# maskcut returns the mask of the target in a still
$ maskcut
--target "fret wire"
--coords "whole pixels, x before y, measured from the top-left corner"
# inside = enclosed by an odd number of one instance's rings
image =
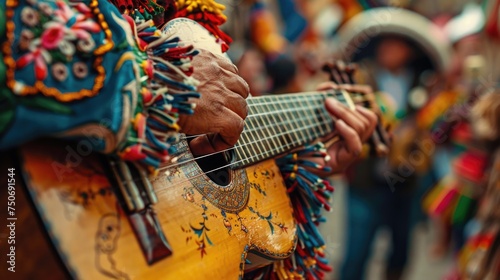
[[[280,131],[281,132],[274,135],[274,136],[277,140],[277,141],[280,145],[278,149],[277,148],[278,152],[282,152],[286,150],[286,148],[284,148],[288,146],[289,141],[287,138],[291,137],[285,133],[290,130],[288,129],[289,125],[285,122],[280,122],[278,127]],[[273,112],[272,116],[276,116],[278,117],[282,120],[283,118],[283,114],[280,114],[280,110],[281,111],[283,107],[281,105],[282,102],[272,102],[273,107]],[[283,96],[273,96],[271,99],[282,101],[283,101]],[[279,127],[281,126],[282,128]]]
[[[234,149],[236,156],[237,159],[243,159],[241,160],[248,158],[248,156],[247,155],[241,156],[240,151],[243,151],[243,149],[240,149],[235,146]]]
[[[322,129],[317,125],[314,126],[313,125],[310,131],[314,137],[319,137],[317,136],[323,135],[324,131],[323,133]],[[311,114],[317,118],[317,110],[314,110],[317,109],[319,109],[317,105],[313,103],[311,105],[312,100],[305,100],[304,103],[310,108],[315,108],[316,109],[311,109],[314,112]],[[324,100],[319,100],[322,106],[324,106]],[[312,122],[315,124],[318,122],[317,119]]]
[[[281,95],[281,94],[273,96],[270,95],[258,97],[254,97],[247,99],[247,102],[250,107],[263,105],[268,104],[286,103],[295,102],[290,100],[284,99],[293,96],[302,98],[306,98],[312,100],[324,100],[325,97],[330,97],[338,100],[340,98],[343,100],[345,100],[344,94],[340,92],[334,94],[336,96],[326,93],[320,94],[312,94],[308,95],[298,94],[293,94]],[[348,93],[351,98],[361,99],[361,101],[369,101],[369,99],[364,96],[365,95]],[[275,100],[269,102],[254,103],[267,97],[271,97]]]
[[[260,116],[265,114],[269,114],[281,112],[287,112],[299,110],[307,110],[310,108],[303,107],[299,107],[297,108],[291,109],[287,109],[281,110],[274,112],[268,112],[253,114],[247,116],[247,120],[249,118]],[[343,96],[338,96],[340,97],[335,99],[346,106],[348,105],[347,102]],[[275,103],[279,105],[292,103],[294,102],[288,101],[284,101],[286,102]],[[250,105],[262,105],[266,103],[254,104],[253,103]],[[324,99],[317,99],[317,101],[321,100],[324,101]],[[256,107],[254,106],[249,106],[249,110],[252,107]],[[332,96],[327,96],[330,97]],[[253,99],[248,99],[251,100]]]
[[[333,122],[332,118],[327,111],[325,107],[319,109],[319,111],[315,115],[317,118],[318,122],[323,123],[325,123],[319,126],[321,135],[326,135],[332,131],[332,128]],[[330,123],[332,123],[332,125],[327,125]]]
[[[248,133],[254,131],[260,130],[262,127],[256,126],[258,127],[243,130],[242,134]],[[285,120],[276,124],[279,124],[284,126],[288,123],[289,124],[290,124],[294,121],[289,121]],[[301,118],[302,121],[307,120],[314,120],[316,116],[313,116],[309,117]],[[273,127],[273,125],[267,125],[267,127]],[[276,116],[281,117],[279,114],[276,114]],[[311,124],[313,124],[313,122],[308,122]],[[245,124],[250,124],[246,122],[245,122]],[[285,127],[284,130],[288,129]],[[278,126],[277,126],[278,128],[280,127]],[[281,127],[280,130],[282,130]]]
[[[248,152],[255,154],[262,154],[260,146],[255,144],[248,147],[246,148],[252,149]],[[258,129],[254,129],[256,130],[250,131],[251,138],[256,139],[251,143],[255,143],[259,142],[256,140],[259,139],[256,134],[257,130]],[[251,119],[247,117],[247,119],[246,119],[253,127],[258,128],[258,124],[257,126],[254,122],[255,119]],[[249,108],[249,113],[251,113],[251,111],[255,111],[258,112],[259,107],[252,107],[254,108]]]
[[[240,153],[244,155],[243,159],[244,158],[248,158],[251,154],[245,146],[245,148],[241,148],[237,146],[238,142],[235,146],[235,150],[237,151],[241,151],[242,152]],[[247,133],[241,133],[240,138],[238,141],[239,143],[242,139],[244,143],[245,142],[249,143],[255,141],[249,138],[252,135],[247,135]],[[250,125],[248,122],[245,122],[245,126]],[[242,156],[240,154],[240,158],[242,158]]]
[[[314,116],[312,120],[310,119],[306,120],[311,124],[315,124],[317,123],[316,108],[314,102],[312,106],[310,102],[313,102],[313,100],[308,99],[304,100],[304,102],[309,108],[313,108],[310,110],[312,111],[311,115]],[[316,131],[313,129],[307,131],[309,132],[307,133],[311,134],[313,138],[315,138],[322,134],[320,131]],[[324,102],[322,98],[321,101],[321,105],[323,105],[324,107]],[[312,127],[317,127],[317,125],[316,125]]]
[[[273,118],[275,114],[265,115],[265,120],[267,120],[267,123],[270,124],[274,124],[274,118]],[[269,146],[271,147],[275,147],[277,146],[275,141],[274,138],[271,138],[269,142],[268,140],[268,143],[271,142]],[[271,136],[275,134],[275,130],[274,133],[268,127],[264,128],[267,130],[268,135],[272,135]],[[263,105],[265,106],[264,109],[265,109],[269,112],[270,111],[272,111],[269,106],[271,106],[267,104]],[[270,150],[269,148],[268,152]]]
[[[322,107],[321,109],[320,107],[315,115],[317,118],[318,122],[324,122],[332,119],[332,117],[328,114],[326,110],[326,108]],[[323,128],[323,125],[318,126],[318,127],[320,130],[321,135],[323,135],[323,136],[329,133],[331,131],[327,128],[329,127],[325,124]],[[327,113],[327,118],[325,121],[325,113]],[[320,102],[324,103],[324,99]],[[311,102],[313,102],[312,100]]]
[[[299,114],[298,115],[298,111],[294,111],[296,112],[291,113],[295,116],[294,121],[299,127],[301,127],[305,126],[305,122],[302,122],[302,120]],[[301,141],[305,143],[306,142],[309,140],[310,142],[309,138],[312,138],[308,131],[306,130],[307,131],[302,131],[300,132],[301,136]],[[302,104],[302,103],[299,96],[293,96],[292,99],[294,99],[297,104]],[[307,112],[306,110],[306,115],[308,115],[312,112]]]
[[[295,93],[297,94],[288,94],[272,95],[268,95],[260,97],[254,97],[247,99],[247,104],[248,102],[249,107],[261,105],[266,104],[265,102],[261,103],[253,103],[259,101],[265,97],[271,97],[275,99],[275,101],[268,103],[273,104],[290,102],[283,98],[291,96],[306,97],[310,99],[323,99],[323,101],[325,97],[332,97],[338,100],[340,98],[345,101],[344,93],[340,92],[328,93],[330,92],[313,92],[305,94]],[[347,92],[351,98],[357,97],[358,98],[362,98],[361,102],[362,101],[369,101],[369,98],[364,99],[366,95],[359,93],[353,93]],[[278,99],[282,99],[284,100],[277,100]]]
[[[275,104],[291,103],[295,102],[289,99],[294,94],[288,95],[281,95],[279,94],[275,96],[268,96],[254,97],[247,99],[247,102],[250,107],[257,106]],[[321,99],[323,95],[312,95],[308,98],[315,99]],[[267,102],[254,103],[257,101],[260,101],[264,99],[265,98],[269,98],[273,101]],[[340,97],[343,95],[339,95]]]
[[[282,114],[272,114],[271,117],[273,120],[274,124],[275,124],[279,125],[277,127],[279,131],[286,131],[286,129],[282,129],[282,127],[285,128],[285,127],[284,123],[286,123],[283,119],[281,115]],[[282,145],[286,142],[281,137],[277,137],[276,140],[280,145]],[[271,108],[274,111],[276,111],[276,108],[274,104],[270,104]],[[276,135],[277,134],[274,128],[274,135]],[[279,150],[278,152],[282,152],[284,151],[284,147],[283,150]],[[279,121],[275,121],[278,120],[279,118]]]
[[[300,143],[299,140],[295,140],[294,142],[293,140],[288,142],[284,145],[286,151],[297,146],[299,146]],[[266,139],[260,139],[256,141],[251,143],[246,143],[239,146],[240,148],[241,146],[252,145],[261,142]],[[250,156],[250,158],[256,157],[257,155],[262,157],[263,153],[260,153],[255,155]],[[305,127],[301,128],[297,128],[296,130],[301,130],[308,129],[311,127]],[[274,148],[269,151],[274,151],[278,149],[278,147]],[[289,132],[282,132],[281,135],[285,135]],[[233,149],[238,147],[235,146]],[[269,136],[272,137],[274,136]]]
[[[278,153],[287,149],[294,143],[297,142],[301,145],[318,137],[323,136],[330,132],[333,128],[331,126],[333,122],[324,107],[324,101],[328,94],[323,94],[314,96],[310,95],[296,95],[280,96],[271,96],[259,97],[259,102],[253,103],[256,99],[249,99],[249,116],[246,121],[246,127],[242,134],[241,141],[239,141],[235,147],[238,151],[238,157],[242,158],[251,154],[258,155],[258,159],[269,157],[271,150],[278,150]],[[345,102],[343,95],[339,94],[337,100],[343,103]],[[300,110],[306,114],[305,118],[301,118]],[[276,133],[277,127],[282,133]],[[276,149],[270,149],[273,147],[279,147]],[[262,145],[255,145],[258,143]]]
[[[281,103],[289,97],[292,96],[309,98],[312,99],[317,98],[322,99],[326,94],[327,96],[336,98],[337,97],[343,97],[343,93],[340,91],[331,92],[329,91],[323,91],[319,92],[299,93],[280,94],[276,95],[268,95],[257,97],[253,97],[246,100],[251,101],[253,102],[248,104],[251,106],[256,105],[260,105],[265,104],[265,102],[261,103],[252,103],[259,101],[264,98],[270,98],[275,100],[269,103],[273,103],[271,104]]]
[[[244,159],[216,168],[208,171],[201,174],[195,175],[195,176],[185,180],[177,183],[177,185],[184,183],[196,178],[207,174],[208,173],[214,172],[221,169],[228,167],[237,166],[235,167],[241,166],[243,166],[238,163],[241,163],[245,161],[251,162],[249,159],[260,155],[254,155],[247,159]],[[168,188],[166,187],[163,187],[159,188],[155,188],[155,191],[157,191],[157,193],[160,193],[162,189],[164,190]],[[170,166],[166,166],[163,168],[158,169],[160,170],[164,170],[170,168]],[[296,143],[297,142],[293,142],[292,145]],[[272,151],[277,149],[276,148],[272,150]]]
[[[274,115],[285,121],[280,123],[280,133],[276,134],[275,136],[276,138],[283,148],[284,151],[288,148],[289,142],[283,133],[287,133],[290,129],[291,126],[290,126],[289,122],[283,114],[276,114],[278,113],[274,114]],[[283,105],[280,103],[275,103],[277,109],[279,110],[275,111],[275,112],[279,112],[283,110]]]
[[[264,157],[266,157],[266,153],[269,153],[269,151],[272,146],[269,142],[269,137],[265,137],[266,133],[270,136],[271,135],[267,129],[268,128],[262,128],[263,126],[267,126],[269,125],[264,122],[266,121],[265,117],[269,115],[262,115],[258,118],[251,121],[254,121],[258,123],[260,129],[258,131],[257,135],[262,137],[258,137],[260,139],[264,138],[266,140],[263,141],[261,146],[263,146],[264,152],[262,153]],[[262,105],[258,107],[257,106],[259,112],[270,112]],[[261,134],[263,135],[259,135],[259,133]]]
[[[283,141],[287,147],[292,140],[293,139],[297,139],[296,134],[295,137],[292,137],[293,129],[293,125],[292,127],[291,122],[287,122],[289,123],[286,123],[286,132],[288,132],[284,134],[282,138]],[[282,112],[289,112],[294,111],[293,109],[289,109],[289,104],[290,106],[291,102],[285,102],[281,104],[279,102],[278,105],[280,109],[285,108],[285,110],[283,110],[275,112],[275,113]],[[283,114],[283,117],[286,119],[290,120],[290,116],[286,114]]]

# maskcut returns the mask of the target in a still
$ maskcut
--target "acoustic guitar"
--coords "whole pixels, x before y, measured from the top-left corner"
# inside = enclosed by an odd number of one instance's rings
[[[8,178],[7,168],[14,168],[17,227],[16,254],[17,271],[7,277],[62,279],[69,277],[79,279],[238,279],[245,272],[290,257],[297,245],[297,227],[285,184],[275,161],[276,157],[333,133],[335,124],[323,105],[326,97],[333,97],[350,107],[354,104],[352,96],[357,97],[361,105],[364,101],[361,94],[332,89],[331,91],[256,97],[247,99],[249,114],[239,141],[232,149],[210,155],[195,157],[190,153],[189,142],[193,137],[184,135],[176,146],[177,152],[172,155],[172,163],[161,167],[157,176],[149,176],[132,164],[114,160],[92,151],[85,139],[75,143],[50,139],[40,140],[24,145],[16,151],[2,154],[1,181],[5,182]],[[176,23],[179,28],[187,28],[182,24],[190,24],[189,29],[196,35],[200,26],[182,21]],[[4,190],[1,195],[2,203],[10,195]],[[6,221],[6,211],[1,211],[1,220]],[[50,240],[50,245],[45,244],[46,239]]]

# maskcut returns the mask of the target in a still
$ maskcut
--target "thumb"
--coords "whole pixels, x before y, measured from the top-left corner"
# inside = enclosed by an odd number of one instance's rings
[[[220,134],[211,134],[209,135],[204,135],[197,137],[190,142],[190,147],[191,151],[194,156],[200,156],[218,152],[227,149],[233,145],[230,145],[224,141]]]

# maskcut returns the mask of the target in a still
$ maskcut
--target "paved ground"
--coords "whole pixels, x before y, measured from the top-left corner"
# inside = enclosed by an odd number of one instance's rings
[[[410,263],[405,274],[405,280],[442,280],[451,267],[452,263],[452,257],[448,256],[443,259],[436,260],[429,257],[429,252],[433,234],[433,229],[425,224],[420,224],[415,228],[412,239]],[[336,180],[335,185],[336,190],[334,195],[332,212],[326,214],[329,222],[321,227],[321,231],[324,235],[327,246],[326,253],[335,269],[338,269],[342,259],[344,247],[344,219],[346,203],[345,202],[346,188],[345,184],[341,181]],[[384,261],[386,253],[389,248],[389,232],[382,230],[377,236],[374,245],[368,267],[367,280],[383,280]],[[337,279],[335,271],[327,279]]]

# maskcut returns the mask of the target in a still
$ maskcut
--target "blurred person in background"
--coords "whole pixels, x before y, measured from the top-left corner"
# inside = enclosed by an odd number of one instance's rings
[[[438,30],[430,21],[409,11],[399,10],[391,14],[391,19],[385,27],[381,24],[376,26],[379,32],[366,32],[379,22],[383,13],[392,12],[391,10],[375,9],[356,16],[339,31],[339,39],[344,47],[343,55],[358,62],[362,73],[356,81],[373,87],[383,111],[394,127],[393,145],[388,160],[372,157],[365,157],[346,173],[349,182],[347,208],[347,240],[344,259],[339,278],[345,280],[364,279],[366,266],[374,238],[381,227],[387,226],[391,232],[390,250],[386,265],[385,279],[401,279],[408,259],[410,235],[412,224],[412,209],[419,199],[415,193],[430,166],[431,147],[427,145],[429,141],[423,133],[418,130],[415,120],[415,115],[427,99],[436,76],[442,71],[445,59],[438,56],[446,53],[447,47],[442,38],[432,32]],[[435,37],[429,38],[428,33]]]
[[[478,89],[480,76],[484,74],[485,61],[482,55],[481,38],[479,34],[485,23],[483,12],[478,5],[470,4],[465,7],[463,12],[452,18],[445,24],[443,28],[453,46],[452,59],[445,77],[446,84],[442,91],[435,95],[419,113],[417,119],[420,126],[424,129],[430,130],[434,136],[433,140],[437,145],[434,158],[437,176],[441,181],[429,192],[424,201],[424,208],[434,221],[437,229],[437,237],[431,252],[433,257],[443,257],[446,253],[452,238],[454,242],[454,251],[461,247],[463,240],[463,232],[464,220],[460,221],[456,217],[452,235],[451,219],[452,207],[449,199],[443,199],[447,190],[455,189],[451,174],[456,172],[451,164],[458,155],[463,152],[463,148],[471,137],[467,122],[469,108],[463,107],[472,105],[478,97]],[[463,214],[473,209],[462,205]]]
[[[491,39],[484,35],[491,35],[491,15],[488,23],[480,6],[471,4],[466,6],[462,12],[447,23],[445,29],[454,46],[453,59],[447,79],[448,88],[437,96],[423,112],[421,119],[427,119],[436,139],[448,153],[448,158],[440,161],[440,165],[449,167],[448,173],[426,196],[423,204],[429,215],[433,217],[440,229],[438,240],[432,253],[436,256],[447,254],[449,247],[457,258],[446,279],[459,279],[467,274],[466,279],[484,279],[486,268],[493,263],[495,246],[487,240],[498,240],[498,219],[491,209],[487,211],[483,210],[485,204],[491,204],[496,188],[489,177],[494,177],[495,161],[497,145],[494,140],[498,131],[498,104],[495,100],[499,95],[491,93],[497,85],[498,77],[492,72],[485,70],[494,64],[493,60],[487,60],[484,46]],[[498,20],[498,8],[493,14],[493,21]],[[486,198],[484,193],[490,193],[493,197]],[[486,34],[481,33],[486,26]],[[454,98],[454,102],[450,102],[450,98]]]
[[[305,24],[304,20],[296,10],[292,1],[287,0],[277,3],[260,0],[247,0],[239,2],[228,1],[228,21],[224,29],[235,39],[229,51],[230,58],[240,67],[252,69],[262,73],[247,73],[251,84],[254,79],[260,83],[254,95],[271,92],[278,93],[298,91],[294,81],[297,69],[290,50],[292,46],[289,42],[300,35]],[[294,19],[286,24],[282,23],[286,20],[279,17],[277,13],[278,9],[277,4],[284,5],[283,9],[287,11],[287,16]]]

